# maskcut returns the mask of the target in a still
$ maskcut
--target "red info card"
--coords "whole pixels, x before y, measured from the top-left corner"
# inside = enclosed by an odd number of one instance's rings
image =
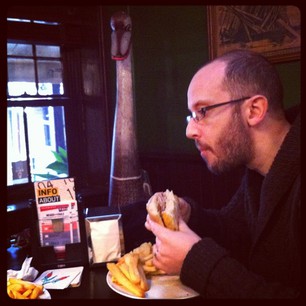
[[[80,242],[79,220],[78,215],[78,207],[75,194],[74,179],[72,178],[68,178],[64,179],[60,179],[37,182],[34,183],[38,220],[41,246],[64,246],[67,244]]]

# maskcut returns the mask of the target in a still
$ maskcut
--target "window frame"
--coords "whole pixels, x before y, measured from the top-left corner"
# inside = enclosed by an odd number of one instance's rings
[[[22,22],[7,20],[7,38],[6,43],[13,43],[37,45],[56,45],[61,47],[62,43],[60,37],[60,24],[52,24],[54,25],[33,22],[25,15],[25,20],[30,20],[30,22]],[[29,96],[23,100],[21,96],[9,96],[7,91],[7,107],[21,107],[24,109],[27,107],[58,106],[64,106],[65,121],[67,125],[67,118],[66,113],[70,99],[64,91],[64,95],[52,95],[50,100],[48,96]],[[7,186],[7,204],[23,201],[34,197],[34,193],[33,182],[31,181],[26,183]],[[65,88],[64,72],[65,68],[64,67],[62,51],[60,59],[62,63],[63,73],[63,83]],[[28,176],[31,180],[29,161],[29,156],[27,156],[27,166],[29,174]],[[26,145],[28,151],[28,144],[29,140],[26,134]],[[37,61],[39,57],[33,54],[34,61]],[[16,19],[24,19],[21,17],[11,16]],[[47,33],[43,37],[40,33]],[[25,33],[32,33],[30,38],[29,34],[25,35]],[[14,56],[7,56],[7,59]],[[9,80],[7,78],[6,87]],[[8,14],[7,18],[12,17]],[[67,146],[67,153],[68,151],[68,144]],[[34,18],[35,21],[38,18]]]
[[[77,178],[76,183],[79,193],[88,195],[92,194],[102,196],[104,200],[108,192],[111,144],[112,138],[112,123],[114,112],[114,105],[109,105],[114,103],[114,97],[109,89],[113,86],[115,75],[109,72],[111,59],[106,58],[111,45],[105,37],[109,25],[108,22],[109,16],[105,17],[105,11],[101,6],[81,7],[59,6],[50,6],[49,11],[42,7],[35,7],[21,6],[12,9],[10,17],[36,19],[36,16],[40,16],[39,20],[54,21],[60,21],[60,27],[39,24],[28,25],[28,29],[24,28],[17,23],[8,22],[7,37],[11,42],[59,45],[63,46],[62,53],[63,70],[64,96],[50,101],[50,105],[58,106],[65,102],[65,114],[67,147],[69,167],[69,176]],[[91,50],[95,54],[93,58],[98,70],[100,92],[91,96],[84,92],[83,67],[88,59],[92,59]],[[35,196],[32,182],[15,186],[7,186],[7,205],[27,202]],[[14,101],[14,105],[24,106],[23,101]],[[42,101],[36,100],[32,104],[39,106]]]
[[[14,18],[36,19],[38,15],[40,20],[60,22],[60,27],[38,24],[30,24],[27,28],[19,24],[7,21],[7,38],[13,42],[58,45],[62,45],[64,95],[58,100],[53,100],[53,104],[65,102],[65,114],[69,175],[76,178],[76,187],[78,192],[84,200],[89,197],[97,200],[87,202],[86,207],[101,205],[107,205],[111,152],[112,134],[115,100],[114,92],[115,72],[113,62],[109,56],[110,42],[108,38],[110,30],[109,23],[110,13],[107,9],[99,5],[82,7],[76,6],[49,6],[47,11],[45,6],[25,6],[11,6],[8,16]],[[22,206],[34,197],[34,191],[33,182],[15,186],[7,186],[7,205],[16,204]],[[87,77],[83,69],[95,65],[96,73],[93,86],[98,84],[99,90],[91,93],[85,87],[84,79]],[[37,99],[33,104],[42,105],[43,101]],[[23,105],[21,101],[14,101],[14,105]]]
[[[9,96],[7,92],[7,108],[12,107],[21,107],[24,109],[27,107],[46,107],[50,106],[52,107],[61,106],[64,108],[65,120],[66,126],[68,118],[66,114],[68,110],[71,103],[71,98],[68,97],[64,91],[64,95],[32,96],[28,96],[24,100],[22,96]],[[7,186],[8,196],[8,202],[21,201],[27,198],[32,198],[33,196],[31,189],[33,189],[33,182],[31,181],[31,177],[29,161],[29,156],[27,156],[27,167],[29,173],[28,177],[30,180],[29,182],[25,183]],[[24,43],[34,45],[42,45],[40,41],[33,40],[29,41],[20,41],[12,40],[8,38],[6,43]],[[28,151],[28,147],[29,139],[26,131],[26,146]],[[64,73],[64,64],[61,56],[61,58]],[[68,125],[70,126],[74,124],[70,121]],[[34,60],[38,60],[36,56],[33,56]],[[60,45],[55,43],[50,44],[50,45]],[[65,82],[63,78],[64,88],[65,86]],[[14,196],[9,196],[14,193]],[[67,138],[67,131],[65,137]],[[68,143],[67,145],[67,152],[68,150]],[[27,151],[27,155],[30,153]],[[49,45],[49,44],[46,44],[43,45]],[[69,160],[68,163],[69,166]]]

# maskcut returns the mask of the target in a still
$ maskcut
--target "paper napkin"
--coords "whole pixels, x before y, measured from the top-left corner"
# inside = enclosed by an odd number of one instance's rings
[[[82,266],[78,266],[80,267],[63,268],[57,269],[52,269],[44,271],[34,282],[34,283],[41,284],[47,289],[64,289],[68,287],[72,284],[73,286],[76,282],[80,282],[80,278],[84,267]]]

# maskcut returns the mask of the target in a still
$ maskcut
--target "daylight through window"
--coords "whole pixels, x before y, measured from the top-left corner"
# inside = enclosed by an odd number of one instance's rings
[[[35,43],[16,42],[8,40],[7,47],[7,60],[8,70],[7,93],[8,98],[7,117],[7,185],[14,185],[32,182],[41,180],[68,176],[68,168],[65,123],[65,106],[63,78],[63,67],[60,46]]]

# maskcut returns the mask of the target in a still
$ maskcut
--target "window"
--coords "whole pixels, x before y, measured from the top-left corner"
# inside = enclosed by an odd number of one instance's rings
[[[61,49],[60,45],[41,43],[37,41],[33,42],[13,41],[8,36],[7,49],[7,65],[8,69],[7,90],[7,172],[7,185],[9,186],[34,182],[39,180],[65,177],[69,176],[65,122],[65,94],[63,80],[63,67]],[[16,19],[10,21],[21,23],[38,23],[38,21]],[[52,26],[59,26],[55,22]],[[44,22],[39,22],[41,26]]]
[[[105,19],[102,7],[98,6],[37,6],[9,6],[7,22],[7,120],[7,204],[21,206],[34,196],[33,182],[50,178],[75,177],[78,194],[87,194],[98,193],[104,203],[108,193],[112,125],[113,115],[112,99],[109,83],[113,76],[109,71],[105,57],[110,48],[108,41],[104,36],[109,34],[103,31],[109,28],[109,23],[104,21],[109,19],[108,12]]]

